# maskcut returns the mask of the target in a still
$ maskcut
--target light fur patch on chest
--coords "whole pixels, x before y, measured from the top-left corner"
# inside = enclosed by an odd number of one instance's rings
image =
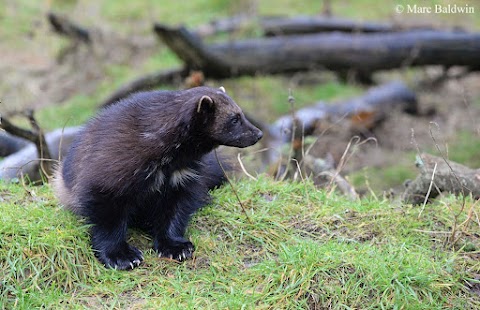
[[[156,191],[161,192],[161,189],[164,184],[165,180],[165,176],[162,170],[161,171],[160,169],[156,172],[154,181],[151,188],[153,190],[151,191]]]
[[[153,181],[150,190],[154,192],[155,191],[161,192],[162,186],[164,185],[165,181],[165,175],[159,166],[155,165],[146,169],[146,172],[149,172],[145,179],[153,178]],[[136,169],[134,174],[138,173]]]
[[[197,171],[191,168],[186,168],[178,170],[177,170],[173,172],[170,178],[170,185],[174,187],[176,187],[185,186],[188,181],[197,180],[201,177],[200,176]]]

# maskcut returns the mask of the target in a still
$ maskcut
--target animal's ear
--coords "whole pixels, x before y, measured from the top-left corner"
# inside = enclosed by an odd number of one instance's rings
[[[211,97],[207,96],[208,95],[203,95],[198,102],[197,107],[197,112],[199,113],[202,111],[206,111],[212,109],[214,105],[214,102]]]
[[[224,87],[222,86],[220,86],[219,89],[224,93],[226,93],[226,91]]]

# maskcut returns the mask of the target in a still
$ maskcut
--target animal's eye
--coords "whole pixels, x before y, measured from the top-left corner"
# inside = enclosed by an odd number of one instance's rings
[[[231,124],[235,125],[239,123],[240,121],[240,116],[238,115],[236,115],[232,117],[230,121],[231,123]]]

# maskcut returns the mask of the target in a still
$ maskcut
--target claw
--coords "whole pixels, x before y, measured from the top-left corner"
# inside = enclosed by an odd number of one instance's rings
[[[163,253],[162,252],[158,252],[158,256],[160,259],[163,255]]]
[[[131,261],[129,264],[130,264],[131,269],[134,269],[134,265]]]

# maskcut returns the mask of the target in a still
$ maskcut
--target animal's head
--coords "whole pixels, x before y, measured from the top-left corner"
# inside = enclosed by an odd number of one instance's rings
[[[215,144],[243,148],[253,145],[261,139],[263,135],[262,131],[250,123],[247,119],[239,106],[225,93],[225,89],[221,87],[217,89],[205,87],[199,87],[194,89],[197,95],[195,111],[197,118],[201,120],[202,132],[210,137]]]

